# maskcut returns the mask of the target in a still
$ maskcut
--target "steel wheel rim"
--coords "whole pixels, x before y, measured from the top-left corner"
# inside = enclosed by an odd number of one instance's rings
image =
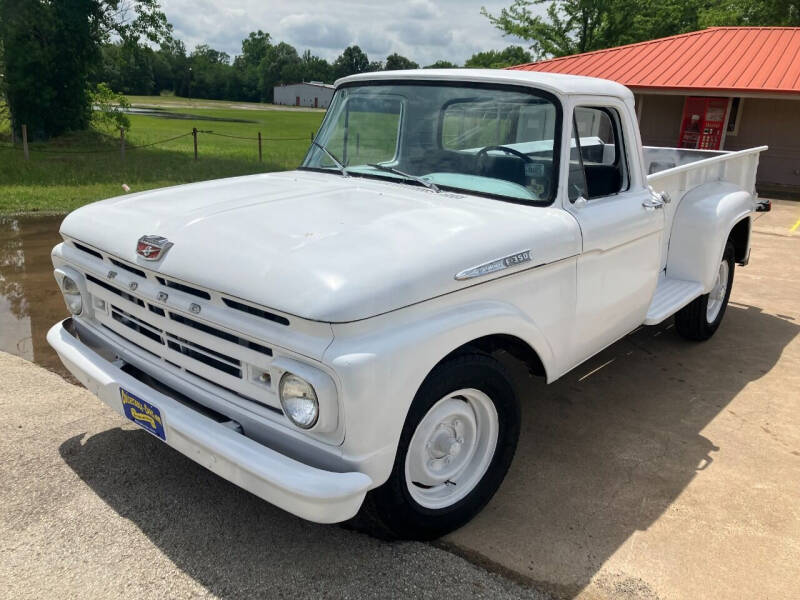
[[[727,260],[723,259],[719,267],[716,280],[708,298],[706,316],[707,322],[712,323],[716,320],[722,308],[727,291],[728,286],[729,266]]]
[[[442,509],[459,502],[473,490],[484,476],[495,453],[499,432],[499,420],[496,407],[487,394],[476,389],[469,388],[452,392],[437,402],[420,421],[409,444],[405,462],[405,477],[407,489],[414,500],[423,507],[431,509]]]

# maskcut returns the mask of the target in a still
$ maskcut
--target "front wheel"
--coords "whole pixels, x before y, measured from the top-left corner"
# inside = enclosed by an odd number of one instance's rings
[[[726,309],[732,288],[735,262],[734,248],[730,241],[726,244],[723,256],[718,268],[714,285],[709,293],[699,297],[675,314],[675,324],[677,332],[682,336],[688,339],[701,341],[709,339],[719,327]]]
[[[370,501],[379,520],[393,536],[410,539],[433,539],[460,527],[481,510],[499,488],[513,457],[519,434],[520,413],[518,400],[502,366],[496,359],[484,354],[469,354],[452,359],[436,367],[422,385],[412,404],[403,429],[392,473],[385,484],[371,493]]]

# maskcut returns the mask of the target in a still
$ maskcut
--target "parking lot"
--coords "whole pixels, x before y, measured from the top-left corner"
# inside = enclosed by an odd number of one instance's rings
[[[479,597],[680,598],[796,598],[800,593],[800,231],[800,202],[776,202],[771,213],[756,215],[750,266],[737,269],[730,306],[720,329],[710,342],[695,344],[677,337],[670,322],[638,330],[550,386],[518,373],[517,384],[524,399],[522,433],[515,461],[497,496],[473,522],[436,544],[385,542],[346,527],[313,525],[286,514],[213,475],[109,411],[88,392],[27,361],[0,352],[0,413],[5,435],[0,438],[0,576],[8,597],[288,597]]]

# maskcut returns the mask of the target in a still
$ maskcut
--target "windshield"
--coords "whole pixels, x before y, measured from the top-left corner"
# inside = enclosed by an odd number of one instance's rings
[[[434,190],[447,189],[537,204],[550,204],[555,194],[557,183],[557,152],[560,129],[560,111],[555,99],[543,92],[512,87],[460,84],[456,85],[391,82],[386,84],[365,84],[340,88],[336,93],[317,137],[301,167],[348,175],[385,178],[414,185],[426,184]]]

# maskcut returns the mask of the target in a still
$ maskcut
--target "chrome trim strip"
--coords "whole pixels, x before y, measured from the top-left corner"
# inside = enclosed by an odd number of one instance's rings
[[[461,271],[455,275],[455,279],[460,281],[479,277],[522,264],[531,261],[531,250],[527,249],[522,251],[483,263]]]

